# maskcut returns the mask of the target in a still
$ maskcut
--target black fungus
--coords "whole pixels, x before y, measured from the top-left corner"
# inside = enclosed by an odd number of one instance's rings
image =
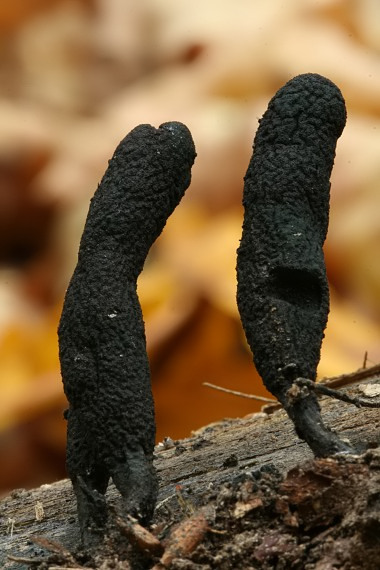
[[[308,443],[316,455],[327,455],[340,451],[350,451],[349,447],[322,424],[316,395],[295,389],[294,380],[299,377],[315,380],[321,346],[329,310],[329,290],[322,247],[327,234],[329,213],[330,176],[335,156],[336,143],[343,130],[346,120],[345,102],[339,89],[329,80],[317,74],[305,74],[293,78],[275,94],[260,122],[254,141],[254,150],[245,178],[243,203],[244,207],[243,231],[237,259],[237,275],[238,281],[237,300],[242,322],[248,342],[252,350],[255,364],[267,388],[284,406],[294,423],[298,435]]]
[[[65,392],[69,402],[68,414],[67,467],[77,499],[79,521],[83,539],[87,542],[103,530],[108,515],[104,495],[111,477],[122,497],[123,509],[146,523],[151,518],[157,496],[157,480],[153,465],[153,452],[155,440],[155,422],[143,318],[136,290],[136,283],[150,248],[163,229],[168,218],[180,201],[191,180],[191,168],[196,155],[191,133],[182,123],[170,122],[156,129],[149,125],[140,125],[129,133],[118,146],[91,202],[79,249],[78,262],[67,291],[58,331],[61,369]]]

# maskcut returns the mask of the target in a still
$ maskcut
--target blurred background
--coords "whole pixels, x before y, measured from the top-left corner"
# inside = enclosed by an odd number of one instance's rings
[[[276,90],[291,77],[304,72],[317,72],[338,83],[348,104],[348,124],[338,144],[332,183],[330,228],[325,250],[331,287],[331,311],[319,369],[320,378],[361,368],[366,351],[369,365],[380,361],[380,2],[374,0],[27,0],[0,2],[0,466],[0,494],[21,486],[29,487],[64,477],[65,431],[63,412],[66,406],[59,370],[56,330],[65,291],[75,264],[78,245],[90,199],[118,142],[138,123],[160,124],[173,119],[186,123],[192,132],[198,152],[190,189],[151,252],[138,286],[145,319],[157,415],[157,439],[185,437],[200,426],[225,417],[238,417],[259,409],[261,404],[217,392],[201,386],[206,381],[250,393],[265,395],[244,338],[235,303],[235,256],[242,225],[241,189],[258,120]]]

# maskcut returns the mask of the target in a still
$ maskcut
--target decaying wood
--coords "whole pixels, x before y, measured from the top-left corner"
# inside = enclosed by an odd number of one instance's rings
[[[160,479],[160,492],[156,511],[159,515],[161,509],[169,509],[175,513],[184,508],[180,498],[191,492],[191,502],[195,507],[210,486],[220,484],[245,471],[252,471],[263,465],[274,464],[282,473],[312,457],[308,447],[296,437],[292,424],[283,410],[278,410],[271,414],[259,413],[240,419],[227,419],[199,430],[190,438],[176,442],[157,446],[155,463]],[[0,502],[0,568],[19,570],[27,568],[26,562],[12,560],[7,557],[28,559],[43,556],[44,550],[41,546],[41,541],[33,542],[33,537],[45,537],[69,550],[78,546],[79,530],[76,517],[74,498],[69,480],[65,480],[28,491],[18,489]],[[338,432],[342,438],[348,438],[357,450],[377,446],[380,442],[380,409],[359,408],[328,398],[321,398],[322,414],[327,425]],[[341,389],[353,396],[364,396],[367,386],[380,385],[379,366],[356,373],[356,383]],[[111,485],[108,495],[110,501],[117,501],[117,493]]]

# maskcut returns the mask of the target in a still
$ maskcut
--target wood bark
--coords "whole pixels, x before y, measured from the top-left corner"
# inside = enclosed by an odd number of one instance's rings
[[[313,457],[309,447],[297,438],[292,424],[282,409],[272,410],[271,413],[256,413],[240,419],[226,419],[198,430],[192,437],[176,442],[171,442],[156,447],[155,464],[160,480],[160,490],[156,511],[159,515],[161,509],[170,509],[174,516],[181,508],[178,498],[178,489],[187,496],[190,492],[192,503],[196,505],[210,486],[217,486],[243,472],[254,470],[264,465],[272,464],[283,473]],[[30,490],[16,490],[0,501],[0,568],[19,570],[27,568],[25,563],[13,561],[12,557],[30,558],[43,555],[43,549],[33,542],[33,537],[45,537],[60,544],[69,551],[75,549],[79,542],[79,530],[76,517],[76,507],[70,481],[65,480]],[[355,449],[363,450],[369,447],[376,447],[380,442],[380,409],[358,408],[351,404],[346,404],[324,396],[320,401],[324,420],[327,425],[352,443]],[[371,386],[380,385],[380,370],[377,366],[336,380],[333,384],[352,383],[341,390],[350,395],[365,397]],[[111,484],[108,493],[108,501],[117,503],[118,493]]]

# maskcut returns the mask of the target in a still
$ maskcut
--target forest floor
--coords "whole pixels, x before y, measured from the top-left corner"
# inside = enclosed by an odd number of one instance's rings
[[[147,531],[131,520],[125,522],[114,514],[106,539],[92,555],[81,549],[74,555],[53,543],[39,544],[53,551],[49,559],[31,566],[40,570],[59,568],[94,568],[102,570],[141,570],[150,569],[191,570],[284,569],[305,570],[379,570],[380,563],[380,449],[376,448],[358,456],[338,456],[334,458],[314,459],[290,470],[284,478],[274,467],[265,466],[244,474],[208,490],[196,508],[188,492],[185,497],[178,488],[178,500],[181,507],[179,517],[170,510],[160,509],[160,513],[151,529]]]
[[[159,477],[160,489],[153,522],[147,530],[123,512],[119,494],[112,484],[107,491],[109,517],[105,538],[87,551],[80,546],[75,500],[70,481],[64,480],[27,491],[18,489],[0,501],[0,566],[8,570],[82,570],[254,570],[378,570],[380,566],[380,407],[366,408],[322,396],[320,400],[324,421],[358,451],[357,455],[342,454],[327,458],[313,458],[309,447],[297,438],[292,424],[284,411],[277,406],[266,406],[264,412],[236,419],[228,419],[206,426],[188,438],[174,441],[168,437],[156,447],[154,463]],[[350,375],[331,380],[327,385],[341,388],[342,392],[354,399],[364,394],[368,399],[379,393],[379,365],[369,369],[362,369]]]

